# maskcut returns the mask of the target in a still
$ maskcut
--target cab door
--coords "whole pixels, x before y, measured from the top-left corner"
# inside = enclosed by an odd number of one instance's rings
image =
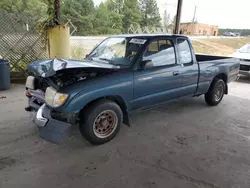
[[[199,69],[198,65],[194,60],[193,56],[191,55],[195,52],[192,52],[191,48],[191,44],[189,42],[186,38],[177,38],[178,64],[181,65],[180,70],[179,68],[180,73],[182,76],[182,82],[181,86],[182,88],[183,96],[191,96],[195,94],[197,89],[198,80],[199,74]]]
[[[150,43],[142,58],[142,63],[146,61],[151,61],[151,67],[143,67],[141,69],[134,71],[134,95],[133,108],[135,109],[153,106],[160,103],[177,98],[183,96],[180,90],[182,83],[182,78],[180,70],[181,65],[177,63],[177,59],[174,44],[172,40],[168,38],[160,38],[162,39],[155,40]]]

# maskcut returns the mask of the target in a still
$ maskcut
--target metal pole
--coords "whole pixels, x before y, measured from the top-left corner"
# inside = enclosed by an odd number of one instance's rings
[[[196,15],[197,5],[195,5],[194,13],[192,22],[194,23],[196,19]]]
[[[177,12],[176,16],[176,20],[175,25],[174,34],[179,34],[180,32],[180,26],[181,16],[182,4],[183,0],[178,0]]]

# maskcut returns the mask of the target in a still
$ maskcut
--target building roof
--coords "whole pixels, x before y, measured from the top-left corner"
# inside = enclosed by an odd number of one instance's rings
[[[194,23],[192,22],[182,22],[181,25],[184,24],[190,24],[203,25],[210,26],[219,27],[216,25],[208,24],[195,22]]]

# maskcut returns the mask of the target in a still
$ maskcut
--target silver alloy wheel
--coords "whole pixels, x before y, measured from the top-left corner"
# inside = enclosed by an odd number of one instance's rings
[[[93,130],[95,135],[99,138],[106,138],[113,134],[117,127],[118,123],[118,118],[116,114],[113,110],[106,110],[102,112],[95,118],[95,120],[93,124]]]
[[[217,101],[217,102],[222,98],[224,90],[223,91],[223,87],[224,86],[220,85],[216,88],[215,94],[214,92],[215,101]]]

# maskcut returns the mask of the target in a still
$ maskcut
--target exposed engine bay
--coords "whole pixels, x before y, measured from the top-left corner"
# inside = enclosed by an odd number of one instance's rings
[[[37,111],[45,102],[45,93],[47,88],[50,87],[54,88],[55,90],[59,90],[59,89],[81,81],[87,80],[103,76],[108,74],[112,74],[114,72],[118,70],[116,69],[90,68],[73,68],[71,69],[65,69],[57,71],[55,72],[57,73],[49,77],[43,77],[35,75],[31,72],[29,72],[29,76],[31,76],[33,81],[30,82],[28,76],[26,83],[26,91],[27,89],[26,95],[29,99],[29,106],[25,108],[27,112],[33,110]],[[69,122],[74,122],[70,119],[72,116],[57,114],[52,111],[50,115],[54,117],[56,115],[58,120],[59,119],[66,118],[68,123]]]
[[[76,60],[52,59],[47,60],[43,60],[37,61],[32,63],[27,66],[27,71],[29,75],[35,77],[35,83],[33,83],[35,86],[34,90],[41,89],[44,93],[46,88],[50,86],[57,90],[63,87],[65,87],[73,83],[98,77],[109,74],[116,71],[120,70],[120,67],[112,64],[87,60],[80,61]]]
[[[87,80],[106,75],[107,74],[109,74],[115,71],[115,70],[110,69],[86,68],[78,68],[74,69],[64,69],[59,71],[54,75],[53,76],[44,78],[45,77],[35,77],[35,89],[39,89],[45,92],[46,88],[50,86],[51,86],[57,90],[58,90],[63,87],[65,87],[72,84],[80,81]],[[29,75],[33,76],[32,73]]]

